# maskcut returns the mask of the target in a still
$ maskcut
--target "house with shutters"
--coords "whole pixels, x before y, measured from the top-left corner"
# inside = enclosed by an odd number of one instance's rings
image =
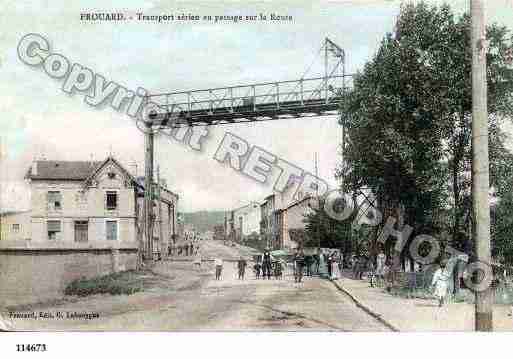
[[[55,241],[66,243],[124,242],[135,242],[137,238],[136,215],[138,211],[136,197],[136,179],[114,158],[110,157],[101,162],[77,161],[34,161],[26,176],[29,181],[31,190],[31,202],[30,221],[31,229],[30,242],[35,243]]]
[[[28,241],[33,245],[55,242],[91,246],[112,246],[116,247],[116,243],[136,243],[141,239],[143,231],[144,178],[136,178],[113,157],[109,157],[103,161],[61,161],[39,160],[33,162],[26,175],[31,190],[30,211],[19,213],[7,214],[3,216],[4,228],[2,239]],[[154,201],[154,247],[164,253],[169,243],[177,235],[177,209],[178,196],[161,184],[155,192],[161,195]]]
[[[39,160],[33,162],[26,174],[31,195],[29,211],[19,212],[12,211],[0,213],[0,307],[45,301],[61,297],[69,283],[80,278],[91,278],[115,272],[137,268],[142,253],[144,226],[143,214],[144,190],[144,178],[135,178],[113,156],[99,162],[79,161],[59,161]],[[153,246],[155,254],[165,255],[177,232],[176,210],[179,197],[165,187],[164,183],[154,184],[153,211]]]

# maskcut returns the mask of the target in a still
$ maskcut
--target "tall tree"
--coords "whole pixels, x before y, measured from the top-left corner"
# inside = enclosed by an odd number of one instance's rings
[[[470,21],[468,14],[456,17],[448,5],[437,7],[421,3],[402,6],[395,30],[384,37],[376,54],[355,77],[353,89],[347,95],[341,106],[342,115],[341,122],[346,128],[349,137],[345,157],[349,173],[338,172],[353,189],[369,188],[377,195],[384,218],[391,214],[414,228],[414,233],[440,234],[444,221],[439,218],[451,207],[452,216],[450,232],[455,242],[459,239],[462,225],[471,208],[470,187],[471,145],[471,84]],[[488,99],[490,115],[490,159],[493,166],[504,147],[500,123],[503,118],[512,114],[513,73],[508,63],[512,37],[506,28],[491,24],[487,33],[489,47],[487,51],[488,71]],[[492,182],[500,180],[492,174]]]

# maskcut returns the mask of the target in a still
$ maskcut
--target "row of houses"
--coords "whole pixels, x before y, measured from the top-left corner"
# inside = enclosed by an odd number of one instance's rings
[[[304,221],[305,217],[311,210],[311,196],[305,196],[300,199],[293,199],[293,197],[280,193],[275,193],[266,197],[261,203],[251,202],[247,205],[240,207],[229,212],[225,218],[224,228],[226,237],[236,241],[241,242],[250,235],[258,235],[261,240],[265,241],[267,247],[274,249],[292,249],[298,246],[298,238],[294,234],[305,229],[305,225]]]

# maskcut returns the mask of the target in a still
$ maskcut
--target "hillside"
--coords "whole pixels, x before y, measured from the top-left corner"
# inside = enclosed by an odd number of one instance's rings
[[[225,211],[199,211],[197,212],[185,212],[180,214],[182,217],[185,225],[190,225],[194,226],[195,230],[202,232],[209,231],[213,231],[215,225],[220,225],[224,224]]]

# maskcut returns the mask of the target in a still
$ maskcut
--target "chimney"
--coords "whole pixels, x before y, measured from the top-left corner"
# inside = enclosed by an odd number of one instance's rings
[[[33,160],[32,166],[31,169],[31,175],[33,176],[37,176],[38,174],[38,167],[37,160]]]

